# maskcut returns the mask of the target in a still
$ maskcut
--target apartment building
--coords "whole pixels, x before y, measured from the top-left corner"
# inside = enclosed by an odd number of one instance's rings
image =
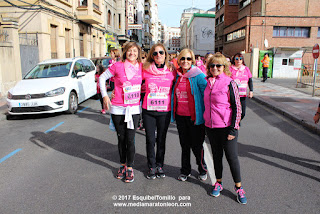
[[[171,53],[176,53],[180,51],[180,28],[178,27],[168,27],[165,25],[161,28],[163,29],[162,32],[162,42],[170,54]]]
[[[319,16],[320,7],[319,0],[267,0],[253,0],[251,5],[251,0],[217,0],[216,25],[216,29],[217,37],[221,36],[223,43],[222,50],[220,43],[216,41],[216,49],[228,55],[232,55],[241,51],[249,52],[252,47],[262,50],[266,50],[271,48],[284,47],[290,48],[311,47],[316,43],[320,43],[320,14]],[[223,32],[219,25],[220,21],[217,26],[217,19],[222,20]],[[217,10],[219,2],[221,11]],[[238,16],[235,21],[235,14]],[[234,11],[237,6],[237,12]]]

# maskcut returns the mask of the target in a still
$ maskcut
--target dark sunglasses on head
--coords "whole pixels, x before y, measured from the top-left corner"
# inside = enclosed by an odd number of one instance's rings
[[[243,60],[243,58],[241,57],[236,57],[235,60]]]
[[[164,55],[164,51],[160,51],[158,52],[153,52],[152,54],[153,56],[157,56],[159,52],[161,54],[159,55]]]
[[[181,56],[180,61],[188,60],[186,61],[191,61],[193,59],[190,57],[185,58],[187,57],[182,57]]]
[[[210,68],[214,68],[216,66],[218,68],[219,68],[224,65],[220,64],[210,64]]]

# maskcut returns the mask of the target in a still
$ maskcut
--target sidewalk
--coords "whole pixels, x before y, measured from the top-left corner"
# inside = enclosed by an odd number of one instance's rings
[[[316,111],[320,101],[320,90],[318,90],[315,97],[312,97],[312,88],[296,88],[296,79],[269,79],[264,83],[261,82],[261,79],[255,78],[253,79],[254,91],[254,95],[253,99],[262,104],[278,112],[300,124],[305,127],[309,130],[320,135],[320,124],[314,124],[313,117]],[[6,105],[6,97],[0,97],[0,121],[6,119],[7,106]]]
[[[320,135],[320,124],[315,124],[313,120],[314,115],[316,111],[320,101],[319,90],[317,92],[315,97],[312,97],[312,88],[296,88],[296,79],[268,79],[265,83],[261,82],[261,79],[254,78],[253,81],[254,91],[254,95],[253,99],[293,120],[299,124],[303,126],[309,130]]]

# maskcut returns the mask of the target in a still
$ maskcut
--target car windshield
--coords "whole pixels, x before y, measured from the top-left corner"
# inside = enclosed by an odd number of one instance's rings
[[[27,74],[24,78],[25,79],[33,79],[44,78],[61,77],[68,76],[69,74],[70,68],[72,63],[70,62],[63,62],[65,63],[46,64],[42,64],[38,65],[29,72]]]

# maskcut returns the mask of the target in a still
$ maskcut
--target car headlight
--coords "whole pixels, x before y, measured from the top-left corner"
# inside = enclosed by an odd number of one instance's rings
[[[46,97],[51,97],[60,95],[64,93],[65,92],[65,88],[63,87],[61,87],[47,92],[45,94]]]
[[[13,95],[9,92],[8,91],[7,97],[8,99],[12,99],[13,97]]]

